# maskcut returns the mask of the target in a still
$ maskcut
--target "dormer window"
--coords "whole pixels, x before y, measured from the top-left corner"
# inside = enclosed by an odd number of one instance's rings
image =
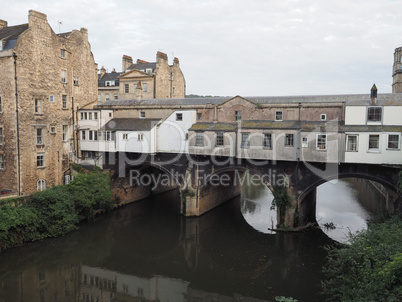
[[[382,107],[368,107],[368,111],[367,120],[369,122],[381,122],[382,118]]]
[[[0,51],[4,50],[3,49],[3,42],[4,44],[3,40],[0,40]]]
[[[115,86],[115,81],[106,81],[105,84],[105,86]]]
[[[146,71],[147,74],[152,74],[152,69],[151,68],[147,68]]]

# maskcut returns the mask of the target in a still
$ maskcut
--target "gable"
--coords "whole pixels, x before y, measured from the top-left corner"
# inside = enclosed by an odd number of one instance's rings
[[[131,70],[131,71],[121,74],[118,78],[121,80],[136,78],[151,78],[154,76],[147,74],[147,73],[136,70]]]
[[[240,107],[240,106],[248,108],[252,108],[256,107],[256,103],[255,103],[240,96],[236,96],[228,100],[220,105],[219,108],[225,108]]]

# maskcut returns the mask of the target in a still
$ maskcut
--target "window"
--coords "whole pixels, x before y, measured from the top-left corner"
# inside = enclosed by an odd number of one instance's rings
[[[34,100],[35,106],[35,114],[42,114],[42,100],[38,99],[36,99]]]
[[[94,120],[97,120],[98,118],[98,113],[96,112],[94,112]]]
[[[129,84],[125,84],[124,87],[124,91],[125,93],[129,93]]]
[[[82,140],[86,140],[86,132],[87,131],[83,130],[81,132],[81,138]]]
[[[0,145],[2,145],[4,140],[3,132],[3,128],[0,128]]]
[[[388,137],[388,141],[387,148],[390,149],[400,149],[400,135],[398,134],[389,134]]]
[[[98,94],[98,102],[101,102],[101,94]]]
[[[45,153],[37,153],[37,167],[44,167],[45,165]]]
[[[367,120],[370,122],[376,122],[381,121],[382,115],[382,108],[380,107],[368,107],[368,116]]]
[[[182,121],[183,119],[183,114],[181,113],[176,113],[176,121]]]
[[[143,83],[142,88],[143,86],[143,92],[147,92],[147,83]]]
[[[65,175],[64,178],[64,184],[67,185],[70,183],[70,175]]]
[[[294,146],[294,135],[292,134],[286,134],[285,139],[285,146]]]
[[[4,155],[2,154],[0,154],[0,168],[1,170],[4,169]]]
[[[316,149],[319,150],[326,150],[327,145],[327,135],[323,134],[319,134],[318,136],[317,134],[316,145]]]
[[[128,133],[123,133],[123,140],[128,140]]]
[[[307,148],[308,146],[308,138],[307,137],[303,137],[302,140],[302,146],[303,148]]]
[[[263,148],[268,149],[272,149],[272,134],[268,133],[264,133]]]
[[[282,121],[283,119],[283,112],[281,111],[276,111],[275,116],[275,120],[278,121]]]
[[[369,150],[376,149],[378,150],[379,148],[379,135],[369,135]]]
[[[196,136],[195,146],[204,146],[204,137],[202,132],[198,132],[197,131]]]
[[[46,181],[43,179],[41,179],[37,181],[37,191],[42,191],[46,189]]]
[[[224,146],[224,133],[222,132],[217,132],[216,137],[216,146]]]
[[[66,52],[63,48],[62,50],[61,48],[60,53],[61,58],[65,59],[66,57]]]
[[[105,139],[108,141],[114,141],[115,139],[115,132],[107,131],[105,133]]]
[[[235,121],[241,121],[241,111],[235,111]]]
[[[36,141],[38,145],[39,145],[43,144],[42,129],[43,128],[37,128],[36,131],[37,136],[37,140]]]
[[[49,102],[54,102],[54,97],[55,96],[51,95],[49,97]]]
[[[62,137],[63,141],[66,141],[67,140],[68,126],[69,125],[63,125],[62,128]]]
[[[61,70],[61,82],[63,83],[67,83],[67,71],[65,70]]]
[[[67,109],[67,95],[62,95],[62,109]]]
[[[146,73],[148,74],[152,74],[152,69],[150,68],[146,68]]]
[[[50,127],[50,132],[51,134],[55,134],[56,130],[57,129],[53,126]]]
[[[115,86],[115,81],[106,81],[105,84],[105,86]]]
[[[88,138],[90,141],[93,140],[93,131],[89,130],[88,133],[88,135],[89,133]]]
[[[112,117],[112,113],[110,111],[109,116],[110,117]]]
[[[146,116],[144,111],[140,111],[140,118],[145,118],[145,116]]]
[[[118,94],[114,94],[114,99],[118,99]]]
[[[96,141],[98,140],[98,132],[97,131],[93,131],[93,140]]]
[[[110,100],[110,95],[108,94],[105,95],[105,100],[108,101]]]
[[[241,133],[241,146],[239,147],[244,148],[248,148],[250,147],[249,134],[250,133]]]
[[[202,119],[202,113],[197,113],[197,120],[201,121]]]
[[[89,112],[88,115],[88,119],[91,120],[92,120],[92,112]]]
[[[326,121],[326,114],[321,114],[320,117],[321,122],[322,121]]]
[[[78,77],[74,77],[73,82],[76,87],[77,85],[78,87],[79,83]]]
[[[142,141],[143,139],[143,135],[144,134],[140,133],[138,135],[138,141]]]
[[[347,135],[346,150],[348,152],[357,152],[358,150],[358,135]]]

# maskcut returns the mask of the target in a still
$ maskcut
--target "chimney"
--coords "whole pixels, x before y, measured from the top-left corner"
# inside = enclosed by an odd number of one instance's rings
[[[158,51],[156,57],[157,63],[161,62],[159,61],[161,60],[165,60],[167,62],[168,59],[167,54],[166,54],[162,52]]]
[[[84,40],[84,41],[88,41],[88,29],[87,29],[83,27],[80,29],[81,34],[82,33]]]
[[[8,22],[4,20],[1,20],[0,18],[0,29],[8,26]]]
[[[136,98],[137,100],[141,100],[143,97],[143,91],[142,86],[140,80],[137,85],[136,92]]]
[[[112,73],[116,73],[116,69],[114,68],[113,67]]]
[[[30,28],[35,26],[42,28],[43,24],[47,24],[47,15],[34,10],[29,10],[28,22]]]
[[[126,72],[129,67],[133,64],[133,60],[132,57],[125,55],[123,55],[122,62],[122,71],[123,73]]]
[[[377,104],[377,88],[375,84],[374,83],[371,89],[371,104],[373,105]]]
[[[105,67],[103,65],[101,69],[100,68],[100,73],[99,78],[101,78],[105,75],[106,71]]]
[[[179,65],[179,59],[176,57],[174,57],[174,58],[173,62],[174,60],[174,65]]]

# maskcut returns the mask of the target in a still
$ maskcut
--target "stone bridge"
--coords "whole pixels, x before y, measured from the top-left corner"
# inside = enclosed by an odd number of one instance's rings
[[[316,224],[316,188],[326,182],[348,177],[368,179],[380,183],[391,192],[390,197],[387,201],[387,209],[390,214],[402,209],[401,195],[398,191],[398,174],[401,167],[370,164],[332,163],[313,163],[301,161],[280,161],[243,159],[227,157],[217,157],[183,154],[163,154],[151,155],[136,153],[108,153],[106,168],[114,170],[113,179],[113,186],[114,196],[122,203],[132,202],[159,193],[176,188],[180,189],[181,203],[181,214],[188,216],[199,216],[241,193],[241,183],[246,182],[264,182],[277,198],[279,192],[285,190],[289,202],[285,205],[278,202],[277,210],[278,226],[289,228],[298,228]]]

